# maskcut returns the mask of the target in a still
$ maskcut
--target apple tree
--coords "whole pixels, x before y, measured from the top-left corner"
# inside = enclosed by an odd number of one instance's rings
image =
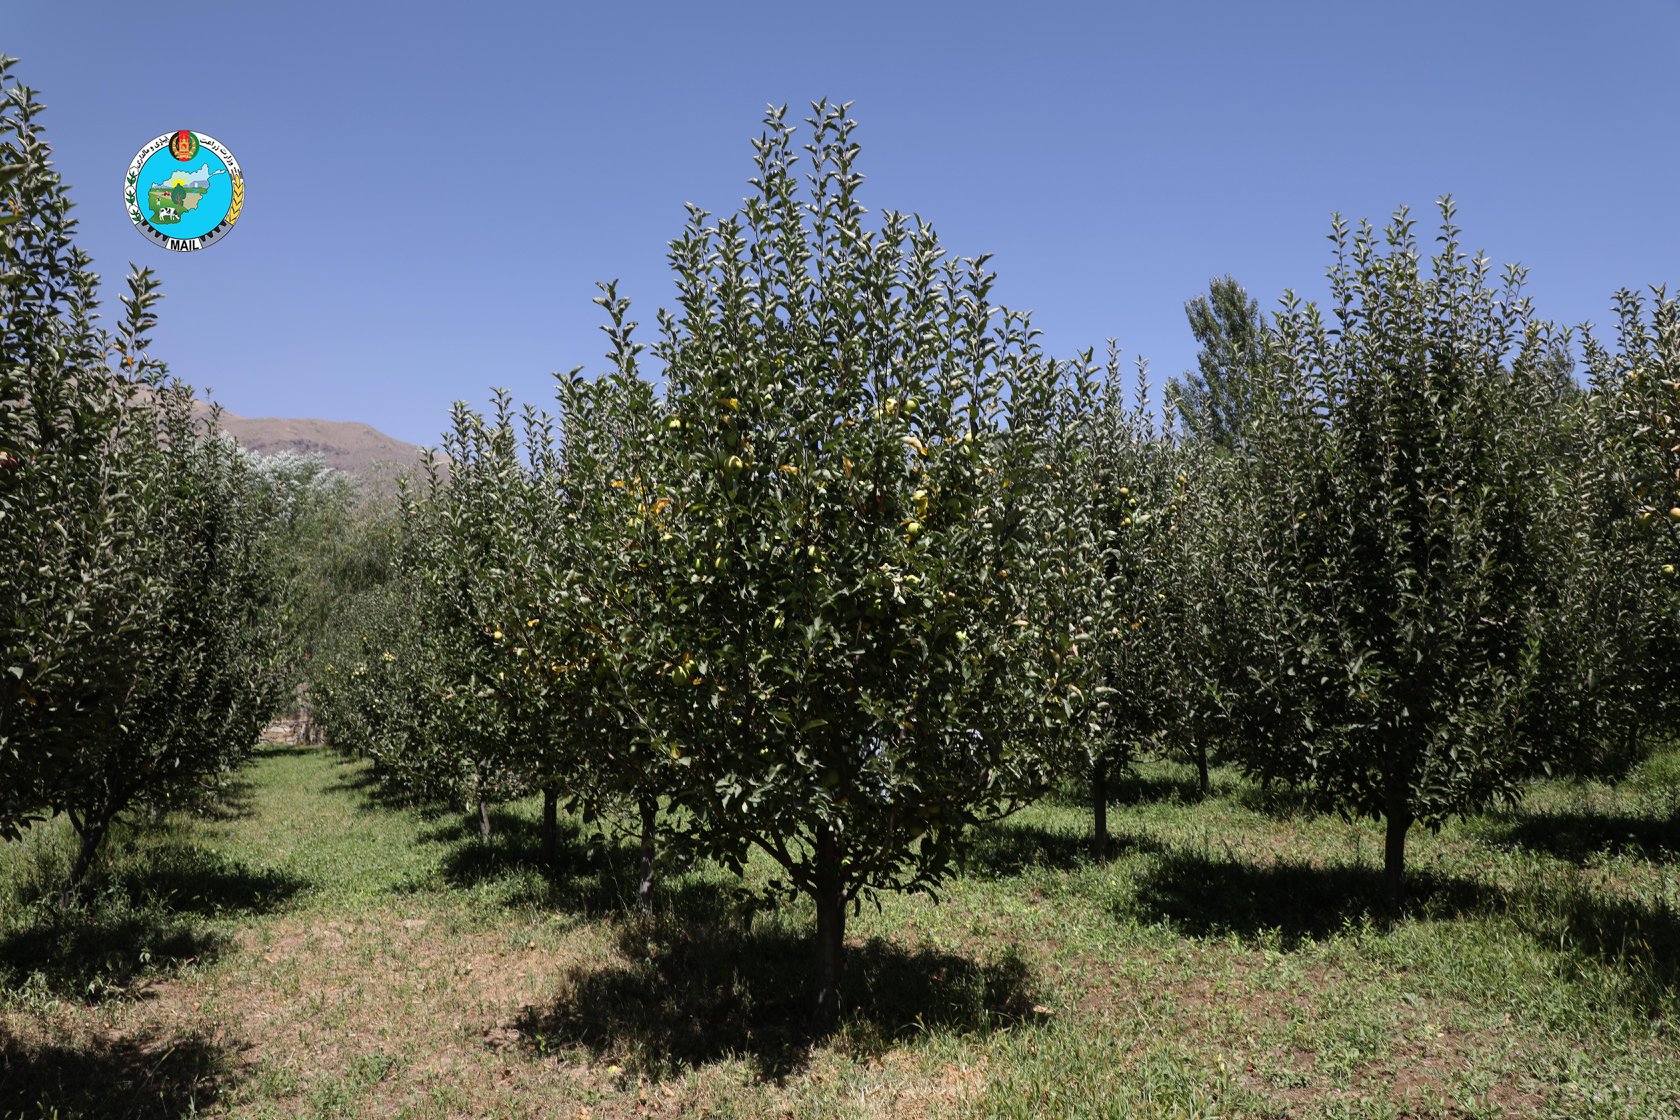
[[[949,871],[966,827],[1010,811],[1041,790],[1068,738],[1083,731],[1091,691],[1075,588],[1091,558],[1054,504],[1051,424],[1066,386],[1022,315],[993,306],[985,259],[949,260],[928,224],[890,211],[866,222],[853,124],[842,105],[816,104],[803,187],[792,125],[773,109],[755,146],[758,172],[740,215],[715,221],[696,208],[670,250],[681,306],[662,317],[654,354],[665,366],[664,414],[636,483],[662,519],[635,532],[654,589],[638,636],[649,705],[642,727],[675,764],[670,789],[703,848],[737,868],[754,847],[780,869],[772,888],[805,894],[817,909],[816,1024],[832,1027],[839,1011],[846,911],[872,891],[932,889]],[[633,371],[636,353],[625,336],[617,363]]]
[[[569,715],[550,731],[566,741],[557,755],[569,761],[567,797],[585,822],[615,827],[628,809],[639,850],[638,905],[651,905],[657,855],[681,836],[660,805],[682,777],[668,735],[657,729],[671,694],[688,688],[664,662],[668,580],[677,577],[660,562],[672,517],[672,497],[655,492],[651,460],[663,454],[662,440],[670,431],[652,385],[637,374],[628,304],[609,283],[596,302],[607,311],[613,369],[589,379],[575,371],[558,379],[556,438],[532,445],[531,460],[537,492],[547,498],[549,531],[536,533],[528,565],[543,575],[538,597],[549,620],[531,636]]]
[[[424,802],[454,795],[455,768],[432,743],[429,721],[438,693],[431,685],[429,670],[434,654],[425,644],[419,597],[411,581],[393,577],[358,592],[341,602],[339,618],[323,642],[310,671],[309,690],[313,711],[328,743],[339,750],[367,758],[375,778],[388,788]]]
[[[1255,678],[1246,708],[1245,763],[1253,770],[1305,784],[1343,812],[1386,821],[1385,880],[1391,904],[1401,905],[1406,837],[1414,823],[1431,826],[1512,792],[1537,761],[1522,720],[1547,655],[1542,615],[1557,532],[1557,475],[1531,417],[1544,409],[1552,387],[1545,370],[1551,337],[1521,292],[1522,271],[1512,266],[1496,284],[1486,258],[1465,256],[1450,201],[1443,201],[1439,251],[1427,262],[1404,210],[1382,231],[1335,222],[1330,312],[1289,295],[1274,318],[1264,373],[1255,387],[1256,419],[1243,440],[1247,485],[1240,498],[1254,626],[1245,652]]]
[[[533,723],[542,713],[527,688],[530,651],[524,637],[532,618],[530,602],[511,565],[518,557],[519,509],[529,490],[524,469],[517,456],[518,439],[506,394],[497,394],[495,410],[488,418],[458,402],[442,445],[446,460],[429,457],[426,493],[408,506],[411,540],[399,568],[400,577],[412,584],[420,655],[412,671],[421,675],[431,699],[416,741],[445,789],[474,808],[482,839],[491,835],[490,804],[524,792]]]
[[[158,383],[117,454],[142,467],[147,481],[118,504],[137,501],[139,510],[105,510],[112,522],[132,518],[138,540],[125,562],[144,564],[145,599],[127,610],[126,626],[110,639],[87,633],[82,639],[117,648],[130,670],[121,676],[84,678],[76,683],[96,720],[80,725],[69,750],[56,757],[42,780],[47,806],[69,818],[81,843],[69,877],[71,887],[81,880],[117,816],[135,807],[157,811],[193,803],[214,790],[249,758],[260,731],[284,697],[286,675],[281,630],[282,588],[263,490],[234,440],[203,429],[186,386]],[[136,352],[123,349],[124,363],[141,369],[150,363]]]
[[[1181,573],[1187,516],[1182,504],[1188,480],[1178,469],[1184,451],[1175,431],[1158,426],[1148,406],[1146,367],[1139,362],[1136,383],[1129,393],[1121,375],[1117,352],[1111,349],[1103,375],[1095,375],[1086,356],[1075,368],[1077,391],[1067,395],[1070,413],[1057,430],[1058,470],[1071,484],[1062,484],[1056,501],[1061,514],[1089,543],[1095,558],[1081,585],[1093,637],[1087,653],[1099,688],[1095,733],[1073,744],[1075,771],[1089,778],[1093,811],[1093,856],[1100,860],[1107,856],[1109,779],[1115,769],[1129,764],[1141,751],[1164,742],[1183,705],[1175,672],[1183,612]]]
[[[1615,341],[1602,340],[1590,327],[1584,331],[1584,348],[1592,384],[1592,416],[1597,425],[1592,462],[1600,468],[1591,478],[1601,494],[1595,537],[1606,537],[1606,554],[1632,567],[1614,572],[1615,588],[1635,594],[1638,604],[1625,612],[1617,630],[1623,637],[1636,635],[1645,642],[1636,715],[1628,721],[1643,727],[1670,727],[1679,708],[1672,699],[1680,688],[1680,571],[1680,301],[1658,286],[1647,297],[1627,289],[1616,294]]]
[[[1172,636],[1165,649],[1162,733],[1170,753],[1187,758],[1197,769],[1199,791],[1205,796],[1211,790],[1210,761],[1232,736],[1235,706],[1245,685],[1241,632],[1244,618],[1240,578],[1232,555],[1229,497],[1236,487],[1240,461],[1213,442],[1197,438],[1178,441],[1172,457],[1172,497],[1166,508],[1164,563],[1167,575],[1155,616],[1161,629]]]

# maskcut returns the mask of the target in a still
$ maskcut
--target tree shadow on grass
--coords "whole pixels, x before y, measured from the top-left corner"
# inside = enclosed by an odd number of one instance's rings
[[[437,800],[418,796],[383,776],[371,765],[360,765],[350,756],[340,755],[340,771],[326,788],[328,794],[338,793],[354,796],[367,808],[403,812],[418,812],[424,819],[433,820],[452,814],[453,808]],[[297,748],[301,751],[318,751],[322,748]]]
[[[1671,1018],[1680,1013],[1680,914],[1664,900],[1646,901],[1609,894],[1576,877],[1558,877],[1517,892],[1508,902],[1509,913],[1520,928],[1543,947],[1572,951],[1617,971],[1622,981],[1618,995],[1624,1006],[1652,1017]]]
[[[1179,849],[1168,854],[1140,878],[1135,905],[1140,917],[1167,923],[1188,937],[1213,938],[1231,935],[1256,942],[1275,936],[1287,950],[1298,948],[1305,942],[1321,940],[1368,920],[1385,925],[1388,913],[1382,869],[1346,865],[1320,866],[1282,861],[1264,867],[1229,858],[1216,858]],[[1497,906],[1497,893],[1477,881],[1445,875],[1428,868],[1415,868],[1407,872],[1408,913],[1434,919]]]
[[[318,756],[324,753],[325,747],[274,742],[261,744],[254,753],[257,758],[278,758]]]
[[[1013,877],[1035,869],[1069,871],[1093,862],[1091,835],[1075,834],[1017,821],[1004,821],[977,829],[961,864],[965,874],[981,878],[994,879]],[[1109,858],[1113,859],[1136,853],[1160,851],[1160,843],[1147,835],[1111,834],[1108,845]]]
[[[252,818],[255,814],[254,784],[243,773],[223,786],[209,801],[192,809],[192,815],[201,819],[219,822],[232,822]]]
[[[1195,804],[1205,800],[1194,772],[1190,770],[1145,763],[1141,769],[1136,766],[1117,767],[1108,777],[1108,799],[1111,806],[1133,806],[1162,803],[1171,804]],[[1088,776],[1060,783],[1050,793],[1046,800],[1063,807],[1080,809],[1089,813],[1092,808],[1092,788]],[[1209,797],[1218,797],[1222,791],[1221,783],[1216,780]]]
[[[1520,847],[1582,866],[1598,854],[1627,855],[1657,863],[1680,862],[1680,817],[1671,818],[1580,812],[1514,812],[1493,816],[1479,831],[1484,840],[1499,845]]]
[[[1110,804],[1126,806],[1163,803],[1196,804],[1205,799],[1196,776],[1128,769],[1114,774],[1109,779]]]
[[[51,892],[30,900],[0,926],[0,977],[37,986],[54,995],[87,1000],[123,994],[139,979],[218,957],[228,938],[204,925],[207,917],[268,912],[285,904],[304,884],[277,871],[256,869],[193,845],[162,845],[98,864],[74,906],[61,910]]]
[[[1242,785],[1234,794],[1234,801],[1244,808],[1276,820],[1282,820],[1318,816],[1332,811],[1315,791],[1306,787],[1282,783],[1267,785],[1254,782]]]
[[[436,844],[469,845],[483,851],[497,853],[498,862],[513,863],[540,860],[540,827],[538,823],[504,805],[496,805],[487,809],[492,831],[488,840],[481,839],[477,811],[463,813],[457,809],[439,812],[419,835],[423,842]],[[563,819],[558,822],[558,835],[563,838],[578,832],[575,822]]]
[[[680,905],[653,918],[626,922],[618,945],[627,962],[573,969],[562,978],[560,996],[547,1006],[525,1008],[514,1025],[525,1045],[540,1055],[578,1046],[657,1078],[734,1056],[748,1057],[763,1077],[781,1078],[805,1065],[817,1040],[810,1028],[814,950],[809,933],[776,919],[749,924],[682,917]],[[847,948],[841,1044],[872,1052],[930,1029],[989,1031],[1031,1018],[1034,1012],[1027,967],[1014,953],[988,964],[928,948],[910,951],[878,938]]]
[[[234,1077],[234,1061],[227,1049],[200,1035],[107,1039],[82,1044],[36,1043],[15,1039],[0,1029],[0,1116],[99,1117],[121,1117],[136,1120],[167,1120],[200,1114],[218,1101]]]
[[[460,889],[493,888],[502,902],[511,907],[592,915],[621,913],[634,907],[640,879],[639,850],[634,842],[580,826],[575,820],[562,818],[557,825],[553,859],[544,856],[539,822],[505,807],[490,810],[492,830],[488,840],[479,839],[477,814],[450,815],[422,833],[422,841],[443,846],[438,866],[443,882]],[[664,898],[695,865],[668,850],[660,852],[655,867],[655,898]]]
[[[242,862],[196,845],[168,845],[145,851],[142,866],[121,868],[91,883],[94,891],[115,889],[132,897],[155,902],[170,913],[209,916],[268,913],[280,909],[308,885],[305,880],[273,868],[254,868]]]
[[[504,811],[492,811],[492,836],[486,841],[460,827],[440,828],[432,839],[452,841],[441,861],[443,879],[450,885],[466,889],[501,882],[509,905],[589,913],[612,912],[628,906],[634,899],[638,883],[636,853],[630,845],[614,842],[594,832],[586,832],[571,820],[558,822],[553,860],[544,859],[539,826],[523,817]]]
[[[40,909],[28,923],[0,934],[0,976],[16,986],[38,988],[57,997],[94,1001],[125,994],[138,979],[217,957],[226,946],[227,938],[189,919],[151,907],[138,908],[106,902],[89,911]]]

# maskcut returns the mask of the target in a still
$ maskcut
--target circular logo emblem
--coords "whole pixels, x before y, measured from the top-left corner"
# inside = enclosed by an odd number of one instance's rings
[[[230,231],[240,217],[246,192],[240,167],[226,146],[207,134],[186,130],[162,134],[143,146],[131,162],[125,178],[125,205],[131,221],[150,240],[167,249],[186,252],[206,247]]]

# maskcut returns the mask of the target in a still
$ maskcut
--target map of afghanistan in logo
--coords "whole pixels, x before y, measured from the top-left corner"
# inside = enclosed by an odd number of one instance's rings
[[[239,165],[227,147],[207,134],[181,129],[156,137],[137,152],[125,176],[125,205],[131,221],[147,238],[167,249],[184,252],[197,250],[212,244],[232,229],[240,217],[245,197],[245,185]]]

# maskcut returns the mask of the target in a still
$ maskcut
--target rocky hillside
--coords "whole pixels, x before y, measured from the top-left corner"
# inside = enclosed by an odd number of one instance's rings
[[[329,466],[356,476],[380,489],[393,484],[399,476],[418,469],[422,454],[421,448],[388,435],[365,423],[307,418],[247,418],[224,410],[220,416],[221,427],[248,449],[269,455],[290,449],[301,454],[320,453]]]
[[[316,453],[323,455],[330,466],[352,474],[363,475],[380,468],[410,466],[420,461],[421,449],[415,445],[391,437],[365,423],[304,418],[247,418],[225,411],[220,415],[221,426],[247,448],[267,454],[290,450],[305,454]]]

